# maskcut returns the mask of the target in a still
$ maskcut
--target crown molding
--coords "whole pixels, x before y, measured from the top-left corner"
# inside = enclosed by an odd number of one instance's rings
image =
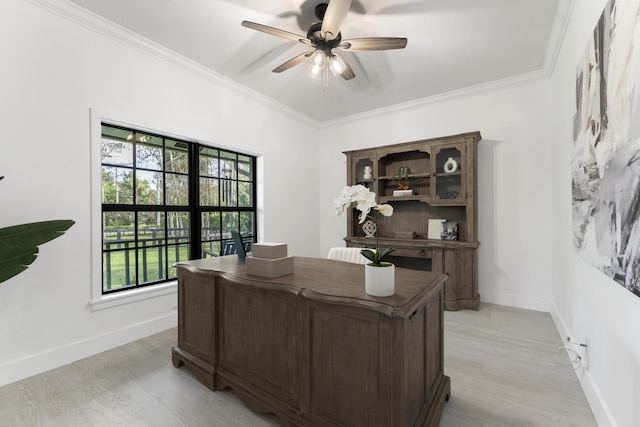
[[[552,28],[548,42],[543,64],[543,68],[549,77],[553,74],[564,40],[566,36],[569,23],[576,1],[577,0],[559,0],[556,11]]]
[[[124,45],[134,48],[144,53],[193,75],[211,84],[231,90],[241,96],[252,102],[258,102],[262,104],[268,109],[276,109],[289,116],[312,126],[319,126],[318,121],[237,82],[217,73],[206,67],[140,35],[78,5],[67,0],[25,0],[25,1],[64,18]]]
[[[322,122],[320,127],[329,127],[359,120],[369,119],[396,112],[403,110],[407,110],[421,108],[468,97],[472,95],[489,92],[510,87],[519,86],[523,84],[535,81],[544,81],[549,79],[549,75],[543,70],[536,71],[468,87],[432,96],[410,101],[381,108],[328,121]]]

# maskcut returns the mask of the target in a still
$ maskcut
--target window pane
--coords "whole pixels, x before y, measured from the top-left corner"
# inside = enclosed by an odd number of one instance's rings
[[[222,225],[222,239],[228,239],[232,237],[230,232],[239,230],[239,219],[238,212],[223,212],[222,215],[223,222]]]
[[[102,203],[109,204],[133,204],[133,171],[132,169],[109,166],[102,166]]]
[[[215,256],[219,256],[220,252],[221,242],[219,241],[213,241],[211,242],[203,242],[202,245],[202,256],[203,258],[207,258]]]
[[[220,206],[233,207],[237,206],[237,181],[225,180],[221,180],[220,202]]]
[[[202,214],[201,221],[201,241],[217,240],[221,238],[221,234],[220,230],[221,224],[221,212],[207,212]]]
[[[200,206],[219,206],[219,197],[218,190],[219,180],[210,178],[200,178]]]
[[[138,229],[137,233],[138,247],[145,247],[165,244],[165,214],[162,212],[138,212]]]
[[[166,171],[187,174],[189,171],[189,165],[188,144],[180,141],[166,140],[165,162],[166,161],[165,167]]]
[[[238,182],[238,206],[243,207],[249,207],[253,206],[253,184],[248,182]]]
[[[255,236],[254,223],[254,212],[240,212],[240,232],[242,236]]]
[[[221,178],[233,179],[237,179],[237,171],[236,167],[237,161],[237,156],[235,153],[231,153],[224,151],[220,151],[220,168]]]
[[[170,206],[187,206],[189,203],[189,187],[188,176],[170,173],[166,173],[166,204]]]
[[[219,154],[218,150],[213,149],[209,148],[203,147],[200,153],[199,160],[200,161],[199,172],[201,176],[219,177],[219,165],[218,158]]]
[[[238,155],[238,179],[244,181],[253,181],[254,179],[253,175],[252,162],[250,157],[241,155]]]
[[[138,283],[145,283],[157,281],[165,279],[165,269],[167,262],[165,250],[166,250],[164,246],[160,246],[156,247],[142,248],[137,250],[138,258],[139,274]]]
[[[131,131],[106,126],[102,126],[101,151],[101,162],[106,164],[133,167],[133,144]]]
[[[103,252],[103,291],[107,291],[124,288],[135,285],[136,281],[135,258],[135,250],[121,250],[123,251]]]
[[[162,149],[163,151],[162,138],[144,134],[137,133],[136,156],[136,167],[141,168],[162,171],[163,160]]]
[[[103,212],[103,230],[102,234],[103,246],[103,250],[107,251],[111,250],[133,248],[135,240],[134,231],[135,217],[133,212]]]
[[[149,205],[162,205],[164,200],[163,193],[164,195],[163,186],[163,178],[162,173],[158,172],[142,171],[138,170],[136,173],[136,204]]]
[[[102,132],[102,137],[108,139],[119,141],[133,141],[133,134],[131,130],[121,128],[106,124],[102,124],[101,128]]]
[[[188,212],[167,212],[168,226],[168,232],[169,244],[189,243],[191,241],[190,230],[190,217]]]
[[[169,278],[176,278],[176,271],[173,265],[177,262],[190,260],[189,245],[185,244],[179,245],[170,245],[167,247],[168,255]]]

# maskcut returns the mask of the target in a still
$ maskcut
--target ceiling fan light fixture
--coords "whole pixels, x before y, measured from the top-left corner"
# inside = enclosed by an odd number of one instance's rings
[[[347,66],[345,62],[341,56],[337,54],[333,54],[329,59],[330,67],[332,72],[334,76],[336,76],[340,75],[346,70]]]
[[[309,74],[313,77],[319,78],[323,76],[323,72],[327,61],[324,52],[320,50],[316,50],[313,54],[311,58],[311,62],[309,70]]]
[[[317,50],[313,53],[312,58],[312,62],[315,64],[323,66],[326,61],[326,56],[322,50]]]

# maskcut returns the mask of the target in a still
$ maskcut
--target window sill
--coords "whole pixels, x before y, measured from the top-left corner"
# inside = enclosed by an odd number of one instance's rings
[[[96,311],[114,307],[139,301],[146,300],[170,294],[175,294],[177,290],[177,280],[147,287],[114,293],[112,294],[102,295],[98,298],[90,300],[89,304],[91,311]]]

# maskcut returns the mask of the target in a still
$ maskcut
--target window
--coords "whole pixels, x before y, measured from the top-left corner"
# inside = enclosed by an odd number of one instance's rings
[[[109,293],[174,280],[177,274],[172,266],[175,262],[210,256],[224,255],[225,243],[231,239],[231,231],[239,231],[245,239],[254,241],[256,222],[255,191],[255,157],[150,133],[102,123],[101,137],[102,205],[102,294]]]

